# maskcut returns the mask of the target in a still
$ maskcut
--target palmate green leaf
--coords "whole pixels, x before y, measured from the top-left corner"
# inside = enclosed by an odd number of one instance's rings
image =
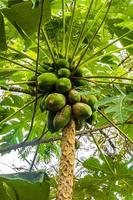
[[[132,101],[133,97],[133,95],[127,96],[129,95],[121,94],[123,95],[119,95],[112,97],[106,97],[101,100],[97,103],[97,106],[107,106],[106,110],[105,108],[105,113],[113,113],[113,118],[118,120],[121,123],[123,123],[129,119],[130,119],[131,115],[133,111],[133,107],[131,103],[130,102]]]
[[[120,26],[121,22],[126,23],[128,23],[128,20],[127,22],[120,18],[115,18],[117,19],[109,19],[108,22],[109,29],[112,33],[117,35],[118,37],[122,36],[122,35],[130,30],[129,28],[121,26],[121,24]],[[130,34],[129,34],[125,37],[127,38],[124,38],[120,39],[120,43],[121,42],[123,46],[125,46],[129,45],[133,43],[133,37],[132,33]],[[129,52],[129,53],[133,54],[133,49],[132,47],[127,49]]]
[[[24,102],[22,97],[14,94],[10,94],[12,95],[9,95],[6,97],[4,99],[1,103],[1,106],[9,106],[15,108],[20,107],[24,105]]]
[[[46,173],[44,172],[33,172],[31,173],[19,173],[10,175],[0,175],[0,185],[3,185],[2,190],[0,190],[0,196],[2,200],[37,200],[35,199],[44,200],[48,200],[49,198],[49,190],[50,186],[49,183],[49,179]]]
[[[6,39],[5,30],[4,19],[2,14],[0,11],[0,50],[2,50],[2,51],[7,49]]]
[[[90,158],[83,163],[83,166],[88,169],[95,170],[93,171],[98,171],[102,170],[101,167],[101,165],[98,159],[91,157],[93,158]]]
[[[74,192],[75,198],[73,199],[77,200],[79,195],[83,196],[82,197],[81,199],[85,199],[85,197],[94,197],[94,199],[98,200],[103,198],[104,199],[117,199],[116,193],[117,194],[119,194],[122,198],[126,198],[127,193],[132,200],[133,188],[132,186],[133,182],[133,173],[132,168],[128,167],[128,166],[132,164],[132,160],[124,161],[123,162],[122,157],[118,156],[117,155],[113,158],[110,157],[105,155],[106,158],[112,169],[114,173],[114,174],[110,173],[109,168],[102,155],[98,158],[90,158],[83,162],[83,166],[88,169],[88,175],[76,182],[75,183],[75,194]]]
[[[29,35],[34,34],[32,33],[37,32],[39,24],[40,11],[40,7],[41,3],[37,8],[32,9],[32,3],[30,2],[21,2],[23,3],[16,4],[9,8],[2,9],[2,13],[5,15],[12,24],[17,26],[21,32],[23,32]],[[49,0],[45,1],[44,2],[44,10],[43,15],[42,26],[50,17],[50,9]],[[34,24],[33,22],[34,20]]]
[[[123,130],[129,137],[130,138],[133,140],[133,124],[124,124],[120,126],[121,130]]]

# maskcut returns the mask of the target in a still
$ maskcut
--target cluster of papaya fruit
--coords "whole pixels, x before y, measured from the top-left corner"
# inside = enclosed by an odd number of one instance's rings
[[[80,91],[76,90],[75,87],[76,85],[82,86],[84,82],[77,82],[79,81],[72,78],[72,69],[70,66],[69,62],[64,59],[58,59],[54,67],[54,64],[53,67],[53,71],[47,71],[38,76],[38,83],[39,91],[45,94],[40,104],[41,111],[47,110],[48,116],[48,127],[49,131],[53,133],[61,129],[62,129],[68,124],[72,116],[75,120],[76,124],[76,129],[79,130],[83,127],[83,123],[86,121],[87,123],[92,124],[96,119],[96,109],[95,104],[97,100],[96,96],[88,94],[85,94],[81,95]],[[83,77],[87,72],[87,76],[91,75],[89,71],[86,70],[88,69],[81,70],[80,68],[76,70],[76,71],[73,75],[73,77],[78,77],[76,76]]]

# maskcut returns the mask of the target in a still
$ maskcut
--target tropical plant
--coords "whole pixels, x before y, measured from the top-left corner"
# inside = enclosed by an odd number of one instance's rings
[[[25,159],[30,152],[32,145],[36,147],[32,163],[30,165],[29,173],[33,170],[37,161],[37,157],[45,160],[50,159],[53,152],[58,158],[58,154],[61,139],[61,153],[59,171],[59,177],[57,189],[57,200],[71,200],[73,191],[74,168],[75,158],[75,149],[79,147],[79,142],[76,138],[86,135],[86,138],[95,144],[100,154],[91,158],[82,163],[84,167],[90,170],[89,175],[86,170],[84,176],[77,181],[75,178],[73,199],[117,199],[119,194],[122,198],[128,199],[132,198],[132,187],[127,187],[132,181],[130,177],[131,173],[130,162],[133,139],[132,133],[133,123],[132,115],[133,109],[132,103],[133,99],[132,57],[133,51],[133,30],[132,13],[133,5],[131,0],[120,1],[114,0],[86,0],[61,0],[63,1],[55,0],[51,1],[47,0],[29,0],[25,1],[21,0],[5,0],[0,3],[0,82],[1,97],[0,104],[0,131],[1,135],[0,146],[0,153],[4,154],[13,150],[19,149],[20,155]],[[5,195],[6,188],[10,187],[9,181],[2,178],[3,195]],[[55,192],[56,183],[51,181],[54,186],[52,192],[51,199],[56,197]],[[129,197],[125,197],[127,191]],[[92,182],[92,187],[88,190]],[[108,149],[107,141],[110,146]],[[110,148],[114,149],[112,153]],[[123,148],[122,152],[119,148]]]

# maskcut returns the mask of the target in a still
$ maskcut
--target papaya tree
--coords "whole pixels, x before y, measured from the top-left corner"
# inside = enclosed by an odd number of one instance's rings
[[[98,149],[102,158],[101,159],[109,168],[114,177],[116,169],[112,167],[112,164],[104,154],[102,148],[99,144],[99,136],[92,133],[99,131],[102,136],[107,137],[107,131],[102,131],[109,128],[118,134],[119,141],[122,140],[124,144],[128,143],[130,149],[133,142],[132,129],[133,120],[132,115],[133,88],[132,67],[133,41],[132,20],[133,16],[132,11],[133,6],[131,0],[122,1],[104,0],[97,1],[95,0],[71,0],[63,1],[55,0],[51,1],[47,0],[15,1],[9,0],[1,3],[0,16],[0,61],[1,65],[0,72],[0,88],[1,92],[0,121],[1,140],[0,153],[4,153],[21,148],[21,153],[25,152],[27,146],[36,146],[35,154],[29,170],[30,172],[33,170],[35,161],[38,153],[43,154],[56,149],[56,145],[53,145],[49,142],[61,141],[60,146],[61,150],[56,200],[71,200],[78,197],[73,192],[74,175],[75,153],[78,144],[77,136],[81,136],[88,134]],[[83,164],[86,168],[90,167],[90,163],[103,167],[95,158]],[[98,176],[91,164],[91,166],[94,174]],[[47,148],[42,144],[47,142]],[[120,143],[116,139],[116,146]],[[79,186],[76,181],[75,188]],[[85,195],[81,199],[86,199]]]

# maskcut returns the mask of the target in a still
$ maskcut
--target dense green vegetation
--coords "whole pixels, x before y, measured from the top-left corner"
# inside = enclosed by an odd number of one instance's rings
[[[75,159],[76,165],[73,192],[73,200],[79,200],[91,199],[100,200],[115,200],[120,199],[131,200],[133,196],[132,150],[133,138],[133,26],[133,4],[131,0],[65,0],[60,1],[58,0],[24,0],[2,0],[0,3],[0,150],[1,156],[11,152],[11,150],[17,150],[22,160],[26,160],[29,155],[33,157],[29,167],[25,172],[29,171],[29,176],[24,178],[24,174],[19,173],[12,175],[0,175],[0,199],[7,200],[30,200],[28,192],[33,189],[31,199],[35,198],[35,194],[42,199],[52,199],[56,198],[57,181],[57,167],[53,169],[50,164],[54,156],[58,161],[60,154],[60,142],[63,130],[73,117],[76,124],[76,152]],[[36,171],[37,177],[32,176],[32,171]],[[39,163],[44,164],[44,168],[40,167]],[[23,194],[19,191],[21,186]],[[82,152],[83,151],[84,156],[82,159]],[[40,175],[44,173],[43,178]],[[88,145],[86,150],[86,142]],[[20,187],[16,187],[19,183]]]

